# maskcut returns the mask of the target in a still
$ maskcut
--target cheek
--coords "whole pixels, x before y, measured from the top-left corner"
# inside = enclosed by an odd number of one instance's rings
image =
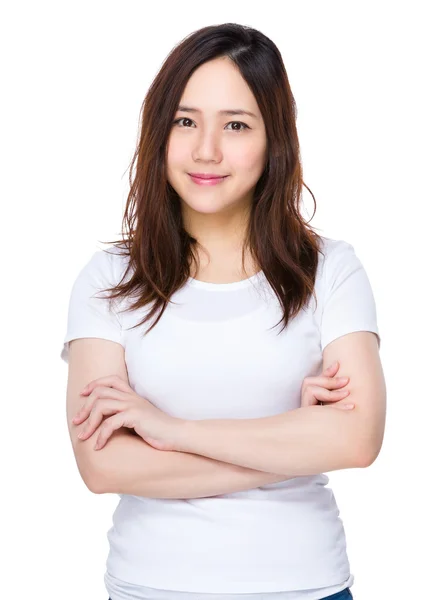
[[[231,153],[230,160],[236,170],[241,172],[250,173],[254,175],[258,172],[262,172],[266,158],[265,155],[266,148],[258,143],[253,143],[247,145],[242,148],[233,149]]]
[[[167,162],[168,166],[174,167],[183,165],[187,155],[188,154],[183,144],[178,144],[173,141],[169,143],[167,151]]]

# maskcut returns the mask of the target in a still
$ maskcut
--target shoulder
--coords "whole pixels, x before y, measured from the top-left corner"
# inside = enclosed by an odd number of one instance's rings
[[[351,256],[355,251],[353,245],[345,240],[330,238],[324,236],[320,236],[321,242],[319,254],[321,258],[321,261],[324,265],[325,261],[327,265],[335,261],[341,260]]]
[[[111,248],[95,250],[82,268],[80,274],[87,277],[100,280],[105,282],[109,285],[116,285],[120,280],[125,272],[125,268],[128,263],[128,259],[123,253],[123,251],[116,246],[112,246]]]
[[[345,240],[330,238],[324,236],[320,236],[321,240],[319,255],[318,280],[320,286],[325,287],[339,269],[351,267],[355,267],[360,264],[353,245]]]

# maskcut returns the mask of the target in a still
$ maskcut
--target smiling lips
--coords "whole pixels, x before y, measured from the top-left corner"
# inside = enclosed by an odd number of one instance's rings
[[[215,185],[225,180],[228,176],[221,176],[216,174],[194,173],[188,173],[194,183],[196,183],[199,185]]]
[[[218,179],[226,177],[220,174],[206,173],[191,172],[193,173],[189,173],[189,175],[196,178],[209,179],[215,178]]]

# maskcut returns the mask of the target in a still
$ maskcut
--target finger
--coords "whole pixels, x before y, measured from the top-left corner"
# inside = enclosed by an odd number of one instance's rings
[[[327,374],[327,373],[331,374],[337,371],[339,367],[339,365],[338,361],[335,361],[333,364],[326,368],[323,372]]]
[[[113,432],[122,427],[134,427],[134,419],[132,413],[128,410],[127,410],[106,419],[100,428],[94,449],[98,450],[104,447]]]
[[[86,395],[90,394],[92,390],[98,385],[103,385],[117,389],[124,392],[127,392],[132,389],[127,382],[126,382],[120,377],[116,375],[111,375],[96,379],[88,383],[82,391],[80,395]]]
[[[318,376],[320,377],[315,377],[305,378],[309,385],[306,387],[316,386],[323,387],[329,389],[335,389],[340,387],[344,387],[349,381],[349,377],[328,377]]]
[[[78,435],[79,439],[85,440],[89,438],[102,422],[104,417],[107,416],[114,415],[123,411],[128,408],[128,404],[114,400],[109,400],[103,401],[102,399],[101,403],[97,403],[93,408],[89,417],[82,430]]]
[[[328,390],[322,387],[312,385],[306,388],[301,397],[301,406],[310,406],[317,404],[335,403],[346,398],[349,394],[349,390],[345,389],[339,390]]]
[[[103,386],[101,386],[94,389],[91,393],[88,399],[78,412],[73,419],[73,423],[80,424],[89,416],[92,407],[97,400],[98,399],[105,398],[124,401],[128,399],[128,394],[119,390]]]
[[[322,387],[315,386],[311,386],[312,389],[310,391],[313,396],[316,400],[325,402],[326,403],[330,403],[337,402],[341,399],[345,398],[349,395],[350,391],[346,389],[338,390],[328,390]]]
[[[328,391],[326,390],[327,394],[323,399],[324,404],[325,403],[336,403],[340,400],[347,398],[348,395],[349,397],[350,391],[346,389],[344,390],[336,390]]]

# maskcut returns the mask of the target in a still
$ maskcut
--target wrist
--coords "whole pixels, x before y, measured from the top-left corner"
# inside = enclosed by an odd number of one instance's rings
[[[174,431],[174,440],[173,444],[176,451],[181,452],[192,452],[191,446],[192,432],[193,425],[193,421],[184,419],[176,419]]]

